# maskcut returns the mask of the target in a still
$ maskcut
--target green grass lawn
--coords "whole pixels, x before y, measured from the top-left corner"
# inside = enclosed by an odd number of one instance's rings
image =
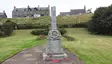
[[[11,56],[17,53],[17,52],[21,52],[20,51],[33,46],[40,45],[38,44],[43,43],[46,41],[44,40],[40,40],[38,41],[36,40],[37,36],[32,35],[29,33],[33,30],[16,30],[13,34],[12,36],[4,38],[0,38],[0,62],[1,62]]]
[[[74,37],[76,40],[74,41],[69,41],[63,40],[63,45],[64,47],[69,49],[69,50],[77,55],[80,59],[84,61],[85,64],[112,64],[112,36],[108,36],[96,35],[89,34],[87,30],[84,28],[69,28],[67,29],[68,33],[66,33],[70,36]]]
[[[69,28],[65,29],[67,30],[67,35],[71,36],[75,38],[75,41],[68,41],[65,39],[62,40],[63,47],[67,48],[72,52],[77,55],[80,59],[84,61],[85,64],[111,64],[112,62],[112,36],[108,36],[96,35],[89,34],[88,31],[84,28]],[[25,49],[31,47],[38,45],[41,43],[43,43],[47,41],[45,40],[41,40],[37,41],[35,40],[37,36],[32,35],[30,34],[31,30],[16,30],[13,34],[12,36],[4,38],[0,38],[0,62],[15,54],[20,51]]]

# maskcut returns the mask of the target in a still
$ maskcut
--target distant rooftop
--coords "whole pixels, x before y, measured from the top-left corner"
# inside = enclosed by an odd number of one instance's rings
[[[28,6],[25,8],[26,7],[22,8],[16,8],[14,5],[14,8],[12,12],[12,16],[13,18],[24,17],[37,17],[38,15],[43,16],[49,16],[49,10],[50,6],[48,4],[48,7],[40,7],[38,4],[38,7],[32,7]]]
[[[60,15],[65,16],[66,15],[70,15],[70,12],[60,12]]]
[[[71,15],[80,14],[86,13],[85,9],[72,9],[70,10],[71,14],[70,12]]]
[[[83,9],[71,9],[70,12],[60,12],[60,15],[63,16],[72,15],[85,14],[86,12],[86,7],[85,5]]]
[[[0,15],[4,15],[4,13],[2,12],[0,12]]]
[[[5,12],[5,11],[1,12],[0,13],[0,18],[7,18],[7,16]]]
[[[38,7],[30,7],[30,6],[22,8],[16,8],[14,5],[14,10],[12,11],[26,11],[31,10],[29,11],[41,10],[49,10],[49,7],[48,9],[49,5],[48,7],[40,7],[38,4]]]

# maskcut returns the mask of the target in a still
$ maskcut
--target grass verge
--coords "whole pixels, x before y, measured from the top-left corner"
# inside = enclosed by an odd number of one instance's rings
[[[37,41],[36,38],[37,36],[32,35],[29,33],[33,30],[16,30],[13,34],[12,36],[3,38],[0,38],[0,62],[1,62],[10,57],[18,52],[19,52],[27,48],[28,48],[41,44],[45,42],[45,40],[41,40]]]
[[[61,41],[63,42],[63,47],[67,48],[68,49],[75,54],[82,60],[84,60],[85,64],[111,64],[112,62],[112,36],[95,35],[89,34],[87,30],[84,28],[67,28],[69,29],[65,29],[69,32],[66,34],[75,38],[75,41],[69,41],[65,40]]]

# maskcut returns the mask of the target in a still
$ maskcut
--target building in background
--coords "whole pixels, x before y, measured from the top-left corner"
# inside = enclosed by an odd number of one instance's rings
[[[5,12],[5,11],[1,12],[0,13],[0,18],[7,18],[7,16]]]
[[[74,15],[85,14],[86,12],[86,6],[84,6],[84,9],[71,9],[70,12],[60,12],[60,15],[63,16]]]
[[[29,6],[26,8],[16,8],[14,5],[14,8],[12,12],[12,18],[16,18],[29,17],[35,17],[46,16],[50,16],[49,12],[50,10],[49,11],[50,7],[48,4],[48,7],[40,7],[38,4],[38,7],[30,8],[30,6]]]
[[[70,14],[70,12],[60,12],[60,15],[63,16],[69,16]]]

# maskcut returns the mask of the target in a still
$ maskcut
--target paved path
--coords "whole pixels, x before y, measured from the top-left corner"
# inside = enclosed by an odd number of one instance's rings
[[[27,49],[23,51],[22,51],[16,55],[3,62],[2,64],[83,64],[83,62],[76,57],[77,56],[73,54],[66,50],[65,49],[66,54],[67,52],[68,58],[69,59],[63,60],[57,63],[53,63],[52,61],[46,61],[42,60],[43,47],[44,49],[43,45],[39,45],[41,46],[34,47],[29,49]]]

